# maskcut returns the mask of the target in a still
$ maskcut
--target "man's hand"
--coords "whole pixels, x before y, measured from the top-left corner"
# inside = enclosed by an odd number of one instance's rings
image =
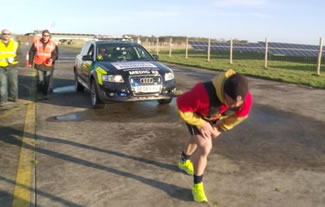
[[[8,57],[7,60],[7,61],[10,65],[13,61],[14,63],[14,58],[12,57]]]
[[[214,130],[210,123],[206,121],[204,121],[204,123],[199,129],[199,130],[201,133],[203,138],[211,138],[213,133],[214,133]]]
[[[215,138],[221,134],[222,132],[222,130],[217,126],[213,126],[212,128],[212,132],[211,136],[214,138]]]

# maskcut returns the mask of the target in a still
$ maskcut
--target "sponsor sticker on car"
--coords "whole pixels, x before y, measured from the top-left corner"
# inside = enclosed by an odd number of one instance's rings
[[[134,68],[156,68],[158,67],[153,64],[149,62],[115,62],[117,63],[112,63],[112,64],[116,69],[120,70]]]

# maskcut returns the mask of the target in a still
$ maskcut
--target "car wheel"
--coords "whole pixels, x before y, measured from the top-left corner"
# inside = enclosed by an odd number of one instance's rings
[[[84,86],[82,85],[78,82],[77,74],[75,71],[75,87],[76,91],[79,91],[77,92],[82,91],[84,90]]]
[[[158,103],[161,104],[169,104],[172,100],[172,98],[168,99],[164,99],[158,100]]]
[[[103,103],[99,98],[96,86],[95,81],[92,81],[91,86],[91,91],[90,89],[91,97],[91,103],[93,108],[103,108],[105,105]]]

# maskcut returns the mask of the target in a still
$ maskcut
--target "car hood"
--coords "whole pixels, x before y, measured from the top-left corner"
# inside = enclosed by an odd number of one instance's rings
[[[171,72],[171,69],[170,69],[164,65],[155,61],[121,61],[117,62],[101,62],[97,65],[99,66],[108,72],[112,74],[127,72],[132,75],[133,74],[147,74],[154,73],[151,71],[159,71],[159,73],[166,73]]]

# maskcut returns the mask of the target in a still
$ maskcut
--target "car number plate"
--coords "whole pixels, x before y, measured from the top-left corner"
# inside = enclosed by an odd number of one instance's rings
[[[161,86],[159,85],[151,85],[147,86],[139,86],[135,87],[135,92],[138,93],[147,93],[160,92],[161,88]]]

